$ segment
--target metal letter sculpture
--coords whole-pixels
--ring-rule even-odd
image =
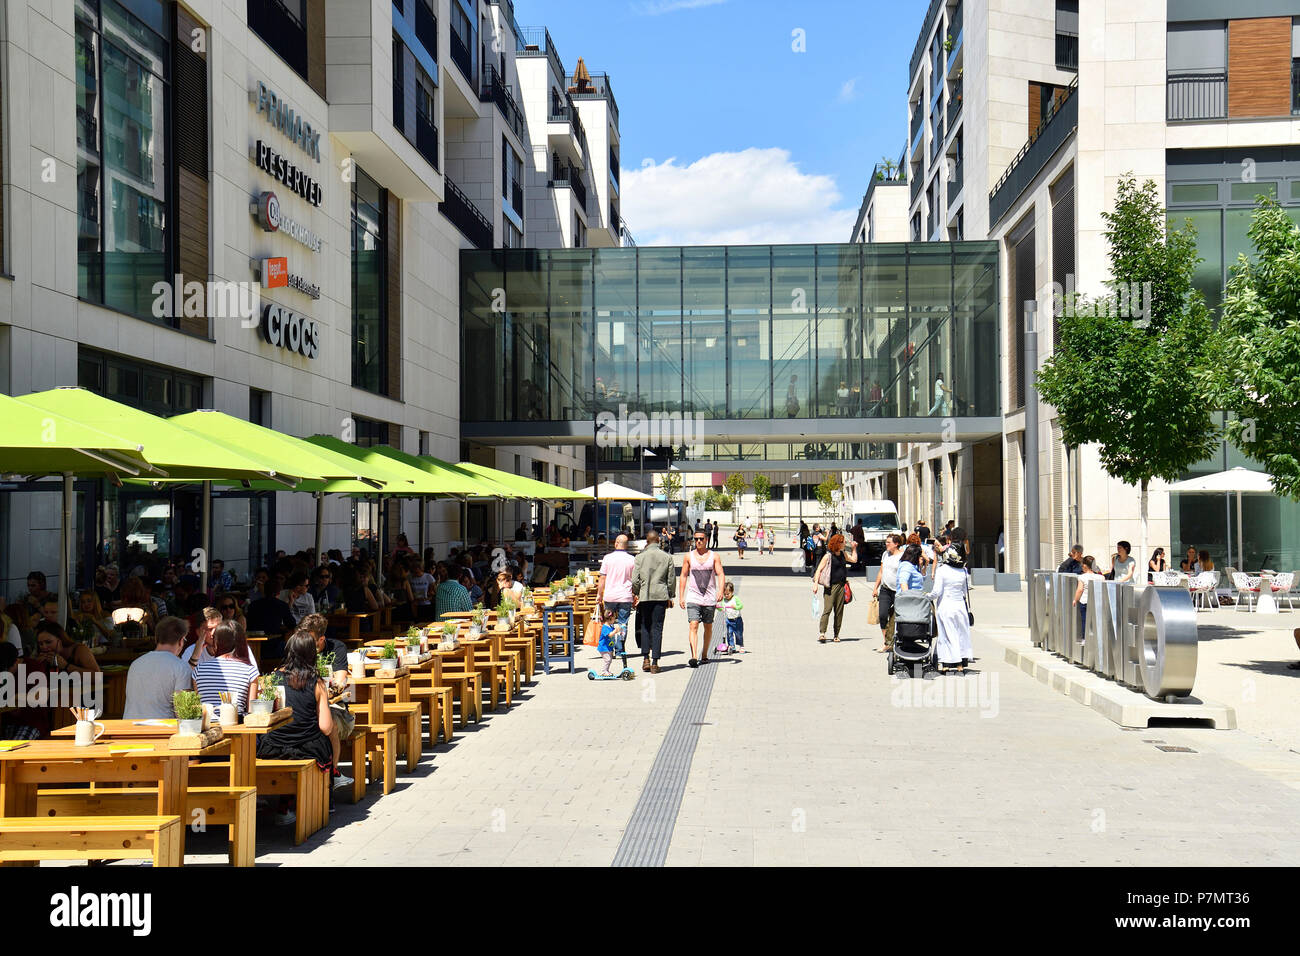
[[[1080,629],[1077,608],[1072,604],[1079,577],[1065,573],[1036,570],[1030,578],[1029,624],[1033,644],[1160,701],[1190,695],[1195,681],[1198,637],[1196,614],[1189,592],[1182,588],[1148,586],[1139,594],[1131,583],[1096,580],[1088,582],[1086,632]]]

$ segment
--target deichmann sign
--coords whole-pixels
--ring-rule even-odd
[[[320,287],[301,276],[288,271],[287,257],[269,257],[261,259],[260,270],[260,280],[263,288],[291,288],[304,294],[315,300],[320,298]]]
[[[264,191],[250,202],[250,213],[265,232],[279,232],[290,237],[315,253],[319,253],[322,246],[321,238],[310,229],[283,213],[276,195],[273,191]]]
[[[314,320],[291,311],[277,304],[272,303],[264,306],[260,327],[262,336],[269,344],[287,349],[313,359],[319,355],[320,333],[318,323]]]
[[[1190,695],[1195,681],[1197,661],[1197,619],[1189,592],[1182,588],[1147,586],[1139,594],[1132,584],[1093,580],[1088,583],[1087,632],[1080,633],[1077,607],[1072,604],[1078,581],[1077,575],[1036,570],[1031,576],[1029,610],[1032,643],[1093,671],[1144,693],[1149,698],[1162,701]]]
[[[259,81],[250,93],[250,98],[255,105],[256,112],[265,114],[267,122],[284,133],[317,162],[321,161],[319,145],[321,132],[313,130],[311,124],[303,121],[301,114],[296,112],[286,101],[263,83]]]
[[[287,187],[300,195],[314,206],[319,206],[323,197],[323,189],[319,182],[261,140],[256,140],[252,158],[257,166]]]

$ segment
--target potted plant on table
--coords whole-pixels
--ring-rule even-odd
[[[457,624],[450,622],[442,624],[441,635],[442,639],[438,649],[445,650],[454,650],[457,645],[456,635],[457,629]]]
[[[482,604],[476,605],[472,613],[469,637],[474,638],[479,636],[483,633],[486,613]]]
[[[278,694],[277,688],[279,683],[276,674],[264,674],[258,678],[258,697],[249,703],[249,712],[253,714],[269,714],[273,711]]]
[[[173,706],[178,722],[178,732],[183,735],[196,736],[202,733],[203,715],[203,708],[197,691],[178,691],[173,694]]]
[[[395,641],[388,641],[383,646],[382,653],[379,662],[379,670],[396,670],[398,666],[398,659]]]
[[[316,667],[318,675],[322,680],[328,681],[331,677],[332,673],[335,668],[333,652],[321,653],[318,652],[316,663]]]

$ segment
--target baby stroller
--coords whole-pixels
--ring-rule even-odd
[[[923,677],[927,670],[937,670],[933,608],[929,594],[919,590],[910,590],[897,592],[894,602],[894,647],[886,654],[888,671],[891,676],[900,671],[908,672],[915,676]]]

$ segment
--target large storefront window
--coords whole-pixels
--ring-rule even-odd
[[[386,313],[384,215],[386,191],[358,167],[353,185],[352,202],[352,260],[353,336],[352,383],[355,387],[381,394],[386,392]]]
[[[77,126],[78,138],[78,293],[81,298],[140,316],[152,316],[153,284],[170,279],[168,244],[167,116],[170,70],[165,4],[156,0],[78,0],[76,10]]]

